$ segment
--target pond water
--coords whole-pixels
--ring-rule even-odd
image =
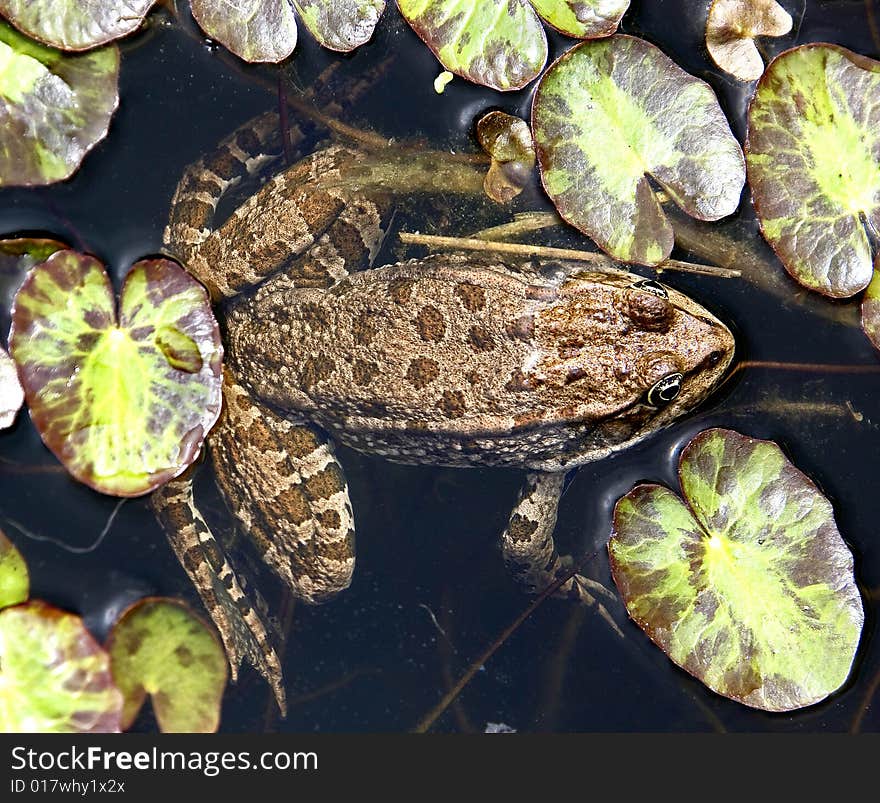
[[[698,431],[716,425],[775,440],[832,500],[840,530],[853,550],[867,620],[853,673],[845,687],[826,701],[794,714],[763,714],[717,696],[672,664],[628,619],[620,603],[611,606],[625,636],[618,638],[594,611],[556,600],[545,601],[481,669],[433,729],[480,732],[492,721],[523,731],[880,731],[880,648],[875,637],[880,589],[880,494],[875,493],[880,447],[880,398],[877,375],[756,369],[745,370],[690,417],[628,451],[580,470],[563,499],[557,532],[560,545],[576,554],[594,554],[586,573],[611,585],[605,546],[614,502],[642,479],[674,486],[678,451]],[[272,584],[269,599],[288,629],[283,660],[290,712],[281,720],[264,681],[249,667],[227,691],[221,729],[228,731],[398,731],[412,728],[475,659],[530,602],[504,570],[497,543],[523,476],[518,471],[400,466],[341,448],[357,523],[357,564],[352,588],[324,607],[292,606]],[[73,179],[52,188],[0,191],[0,233],[49,232],[103,258],[118,283],[133,260],[158,251],[172,193],[184,168],[249,117],[276,107],[277,70],[243,65],[201,38],[190,22],[180,24],[158,14],[147,30],[122,43],[121,103],[107,139],[96,148]],[[33,595],[81,613],[100,638],[125,605],[149,593],[182,597],[199,606],[198,599],[143,499],[124,502],[100,544],[92,547],[118,503],[67,479],[24,415],[12,430],[0,436],[0,526],[23,551],[32,571]],[[663,280],[694,297],[726,321],[736,334],[739,359],[839,365],[877,365],[878,356],[857,326],[856,304],[833,304],[797,289],[761,241],[747,200],[734,220],[715,227],[767,269],[744,280],[668,274]],[[390,6],[372,42],[350,57],[325,53],[303,32],[295,55],[284,68],[288,92],[295,93],[332,61],[353,78],[380,61],[390,59],[380,85],[365,94],[348,116],[348,122],[399,139],[424,138],[435,147],[473,151],[472,125],[481,111],[496,107],[528,118],[531,90],[502,95],[454,80],[439,97],[431,86],[440,67]],[[743,140],[748,90],[713,67],[701,44],[705,2],[655,0],[633,3],[621,29],[653,41],[684,68],[712,83],[739,139]],[[832,41],[877,58],[879,13],[872,2],[784,2],[798,22],[792,35],[768,44],[769,55],[806,41]],[[222,522],[222,504],[202,471],[200,485],[208,512]],[[675,255],[707,262],[717,244],[697,236],[693,255],[681,250]],[[584,248],[586,239],[572,232],[554,232],[544,242]],[[533,189],[516,202],[513,209],[550,208]],[[446,218],[422,223],[423,232],[466,233],[469,225],[445,232]],[[148,708],[134,730],[156,729]],[[571,41],[551,35],[551,50],[558,55]]]

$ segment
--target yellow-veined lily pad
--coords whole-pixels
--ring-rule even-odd
[[[81,618],[37,601],[0,609],[0,733],[74,732],[101,733],[119,731],[122,708],[122,695],[113,683],[108,655],[94,640],[84,626]]]
[[[0,185],[44,185],[65,179],[75,171],[88,151],[106,135],[110,120],[118,104],[119,52],[114,44],[84,54],[72,55],[33,42],[0,19]]]
[[[735,212],[745,179],[743,154],[709,85],[685,73],[656,47],[638,38],[616,35],[605,39],[585,42],[568,51],[550,67],[540,81],[533,104],[532,125],[543,184],[562,217],[592,238],[601,248],[618,260],[656,266],[669,257],[673,246],[673,231],[651,187],[653,179],[685,213],[702,220],[715,220]]]
[[[607,36],[615,32],[623,15],[630,5],[630,0],[531,0],[531,3],[544,21],[564,34],[578,38],[590,39]]]
[[[216,421],[221,405],[221,347],[218,327],[204,289],[177,264],[165,259],[140,261],[128,273],[121,292],[118,319],[110,279],[96,258],[70,251],[59,251],[31,270],[15,297],[9,350],[17,365],[31,417],[42,438],[74,477],[100,491],[121,496],[140,496],[180,473],[197,457],[206,434]]]
[[[111,656],[113,676],[125,699],[123,727],[128,728],[139,712],[148,694],[152,697],[153,709],[162,732],[214,732],[218,728],[221,703],[227,679],[228,665],[224,651],[213,630],[183,604],[170,599],[149,598],[137,602],[123,614],[112,630],[107,646]]]
[[[24,401],[23,390],[19,382],[15,365],[5,350],[0,346],[0,430],[8,428],[13,424],[18,412]]]
[[[861,306],[861,320],[863,329],[874,347],[880,350],[880,269],[875,269],[871,281],[863,298]]]
[[[617,502],[609,550],[614,580],[633,619],[671,659],[716,692],[756,708],[773,711],[793,710],[816,703],[841,687],[850,672],[864,620],[862,602],[853,577],[853,557],[836,528],[831,504],[808,478],[792,465],[774,442],[753,439],[730,430],[714,429],[697,434],[681,454],[679,474],[684,500],[664,486],[641,484]]]
[[[156,0],[57,0],[0,0],[0,13],[24,33],[50,46],[72,51],[86,50],[134,32]]]
[[[714,62],[722,69],[743,81],[752,81],[758,79],[764,71],[764,62],[754,41],[757,36],[779,37],[787,34],[792,28],[792,17],[774,0],[714,0],[709,10],[706,29],[706,46]]]
[[[238,56],[249,62],[279,62],[291,55],[297,43],[297,26],[294,7],[307,28],[324,47],[339,51],[350,51],[367,42],[371,37],[385,6],[385,0],[244,0],[235,4],[219,4],[213,0],[192,0],[191,6],[193,15],[203,30]]]
[[[27,566],[22,556],[11,541],[0,530],[0,609],[23,602],[28,599],[29,589],[29,575]]]
[[[771,62],[758,84],[749,111],[746,149],[749,180],[762,232],[790,274],[802,285],[831,297],[848,297],[867,287],[872,275],[872,249],[866,226],[877,232],[880,222],[880,63],[834,45],[808,44],[783,53]]]

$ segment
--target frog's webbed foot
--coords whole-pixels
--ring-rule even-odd
[[[195,504],[191,474],[162,485],[152,495],[150,501],[175,553],[195,586],[223,641],[233,680],[237,679],[238,669],[244,659],[248,660],[270,684],[282,713],[286,709],[280,662],[260,616],[251,605],[222,549]]]
[[[519,498],[511,513],[508,525],[501,537],[502,552],[505,564],[519,582],[531,593],[538,593],[552,584],[563,574],[569,572],[574,564],[572,556],[559,556],[553,536],[557,519],[558,505],[563,490],[565,475],[561,473],[530,473],[520,492]],[[599,612],[618,634],[622,635],[618,626],[604,605],[596,599],[597,594],[615,600],[615,595],[601,583],[576,573],[555,592],[555,596],[573,599],[588,605],[596,605]]]

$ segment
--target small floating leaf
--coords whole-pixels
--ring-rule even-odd
[[[498,202],[503,203],[510,201],[520,193],[530,178],[535,164],[535,153],[530,129],[527,123],[520,118],[498,111],[492,111],[482,117],[477,124],[477,137],[481,146],[492,158],[491,164],[484,181],[484,190],[489,197]]]
[[[550,25],[564,34],[574,37],[588,39],[603,37],[613,34],[616,30],[620,21],[630,4],[630,0],[530,0],[540,16]]]
[[[312,34],[323,46],[336,51],[348,52],[367,42],[371,37],[385,7],[385,0],[292,0],[303,22]]]
[[[156,0],[81,0],[62,2],[55,0],[0,0],[0,13],[24,33],[51,46],[72,51],[86,50],[134,32]]]
[[[27,600],[29,592],[29,575],[26,563],[20,553],[9,539],[0,530],[0,609],[19,604]],[[2,672],[2,664],[0,664],[0,672]]]
[[[103,733],[119,732],[123,697],[113,683],[108,655],[94,640],[85,628],[80,617],[64,612],[36,600],[3,609],[0,613],[0,733],[71,732]]]
[[[118,324],[110,281],[97,259],[71,251],[60,251],[32,270],[16,296],[9,350],[17,364],[33,422],[47,445],[77,479],[104,493],[126,496],[141,495],[180,473],[198,456],[204,438],[219,415],[221,399],[221,348],[218,327],[204,289],[181,268],[168,260],[139,261],[126,276],[120,299]]]
[[[863,298],[861,308],[861,320],[863,329],[874,347],[880,350],[880,269],[875,269],[871,281]]]
[[[70,55],[32,42],[0,19],[0,185],[43,185],[66,179],[76,170],[87,152],[106,135],[110,120],[118,104],[119,52],[114,44],[82,55]]]
[[[23,390],[19,382],[15,365],[5,350],[0,346],[0,430],[6,429],[12,425],[24,401]]]
[[[297,40],[297,26],[293,10],[288,0],[242,0],[233,4],[218,3],[214,0],[191,0],[191,11],[197,23],[212,38],[219,42],[236,55],[248,62],[279,62],[288,57],[294,50]]]
[[[872,250],[866,227],[878,231],[880,221],[880,63],[834,45],[810,44],[785,52],[772,61],[759,82],[749,110],[746,150],[749,180],[762,232],[788,271],[800,284],[834,298],[847,297],[867,287],[872,275]]]
[[[819,702],[841,686],[849,674],[864,621],[863,606],[853,576],[853,558],[836,528],[831,505],[813,483],[789,462],[775,443],[753,439],[730,430],[714,429],[699,433],[682,452],[679,473],[684,500],[660,485],[638,485],[617,503],[609,549],[614,579],[630,615],[673,661],[718,693],[754,707],[772,711],[792,710]]]
[[[227,678],[228,664],[223,648],[211,629],[184,605],[173,600],[156,598],[141,600],[126,611],[113,628],[107,647],[111,655],[113,675],[125,698],[123,728],[130,727],[149,693],[152,697],[154,711],[161,730],[165,732],[215,732],[219,724],[220,708]]]
[[[540,74],[547,57],[547,42],[543,26],[528,0],[398,0],[398,6],[405,19],[428,46],[446,69],[471,81],[503,91],[520,89]]]
[[[713,221],[736,211],[745,178],[743,154],[709,86],[684,72],[656,47],[640,39],[618,34],[606,39],[582,43],[564,54],[547,70],[538,87],[533,106],[532,125],[543,184],[562,217],[595,240],[600,247],[618,260],[656,265],[670,256],[674,234],[652,189],[650,179],[661,185],[672,200],[692,217]]]
[[[779,37],[789,33],[792,27],[792,17],[774,0],[714,0],[709,10],[706,31],[706,45],[712,59],[721,69],[744,81],[753,81],[759,79],[765,69],[763,61],[753,39],[760,36]]]

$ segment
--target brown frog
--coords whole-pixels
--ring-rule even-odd
[[[530,590],[545,588],[572,564],[556,552],[552,535],[566,471],[634,444],[698,405],[720,381],[733,356],[734,339],[719,320],[686,296],[653,281],[613,268],[598,270],[557,262],[515,262],[499,258],[440,254],[370,269],[391,205],[402,202],[387,189],[390,164],[398,186],[430,191],[463,183],[437,162],[360,151],[335,145],[316,151],[267,181],[215,230],[211,224],[220,198],[241,179],[261,167],[278,122],[269,115],[228,138],[215,153],[189,168],[178,186],[166,235],[166,251],[179,259],[219,302],[227,357],[224,412],[207,441],[219,489],[241,527],[295,596],[312,604],[327,600],[349,585],[354,567],[354,522],[344,473],[333,451],[333,441],[398,462],[447,466],[507,466],[529,471],[501,541],[505,561]],[[170,482],[153,496],[154,506],[179,558],[196,585],[223,638],[233,671],[246,656],[272,685],[283,707],[282,671],[263,622],[195,504],[190,477]],[[576,574],[557,593],[591,603],[603,586]]]

